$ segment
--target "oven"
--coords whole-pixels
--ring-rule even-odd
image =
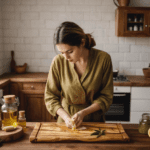
[[[105,117],[106,121],[130,121],[130,94],[131,96],[130,92],[131,90],[129,86],[114,86],[113,101],[113,102],[109,109],[105,114]]]

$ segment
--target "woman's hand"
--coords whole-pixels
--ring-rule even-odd
[[[68,128],[72,128],[72,122],[69,120],[72,118],[66,117],[64,120],[66,125]]]
[[[84,116],[83,112],[81,111],[78,112],[72,116],[72,118],[74,121],[76,125],[76,127],[79,127],[81,124],[83,120]]]
[[[70,120],[71,118],[71,117],[63,108],[59,108],[57,111],[57,114],[63,119],[65,123],[68,128],[72,128],[72,124]]]

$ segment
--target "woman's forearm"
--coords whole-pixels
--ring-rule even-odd
[[[65,121],[66,118],[71,118],[71,117],[63,108],[59,108],[57,111],[57,114]]]
[[[80,111],[85,115],[83,116],[87,116],[87,115],[97,111],[101,109],[98,103],[95,103],[90,106]]]

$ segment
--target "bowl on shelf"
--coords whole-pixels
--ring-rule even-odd
[[[150,68],[143,68],[143,71],[145,78],[150,78]]]
[[[27,64],[26,62],[23,66],[15,66],[15,72],[21,74],[26,72]]]

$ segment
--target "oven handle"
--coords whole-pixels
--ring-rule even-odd
[[[118,96],[123,97],[127,95],[125,94],[113,94],[113,96]]]

